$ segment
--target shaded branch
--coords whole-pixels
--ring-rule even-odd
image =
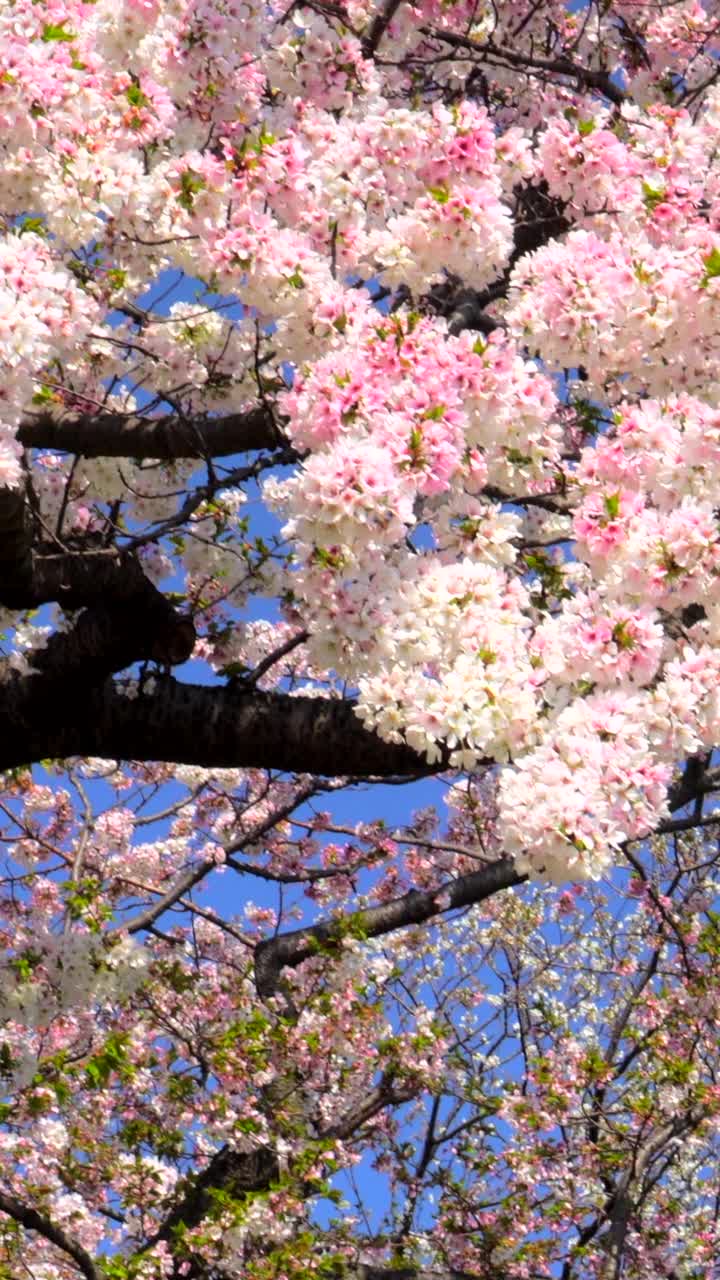
[[[47,677],[40,683],[67,681],[76,696],[86,694],[89,685],[96,684],[138,661],[153,660],[165,668],[178,665],[190,659],[195,643],[195,628],[191,619],[177,614],[161,595],[158,600],[148,596],[136,602],[141,608],[137,609],[114,603],[84,610],[70,631],[53,633],[44,648],[32,652],[29,659],[34,670]]]
[[[142,600],[143,604],[159,597],[164,600],[161,592],[149,581],[135,555],[115,547],[90,547],[66,551],[38,551],[31,558],[30,573],[25,576],[22,585],[9,584],[6,577],[0,581],[0,604],[12,609],[30,609],[54,601],[71,611],[97,603],[107,603],[110,599],[119,604]]]
[[[44,648],[32,652],[29,660],[35,670],[55,679],[71,679],[80,674],[86,684],[99,681],[139,660],[152,659],[169,667],[188,660],[195,645],[195,629],[191,618],[179,614],[167,598],[146,577],[137,559],[130,553],[112,547],[71,552],[31,555],[29,567],[22,581],[0,582],[0,604],[16,609],[30,609],[53,600],[68,610],[83,609],[71,630],[54,632]]]
[[[54,692],[55,708],[62,702],[61,714],[48,715],[46,682],[39,676],[22,676],[6,671],[0,707],[0,767],[5,769],[47,758],[93,756],[134,761],[165,761],[211,767],[263,768],[329,776],[394,776],[418,777],[433,774],[447,765],[430,766],[408,746],[388,744],[362,726],[350,701],[247,690],[236,686],[212,687],[180,683],[170,678],[157,678],[151,691],[127,691],[110,683],[88,690],[77,681],[69,681]]]
[[[382,6],[376,13],[362,41],[362,53],[365,58],[371,58],[377,50],[381,40],[391,22],[404,0],[384,0]]]
[[[19,428],[18,438],[25,447],[74,453],[87,457],[117,457],[148,458],[167,460],[196,457],[221,457],[252,450],[273,449],[285,443],[276,426],[270,409],[262,404],[251,409],[214,418],[203,415],[193,418],[185,418],[175,415],[154,418],[99,411],[79,413],[45,411],[27,419]]]
[[[472,38],[448,31],[424,27],[421,32],[428,37],[443,42],[451,47],[482,55],[484,60],[492,60],[527,71],[557,75],[573,80],[578,88],[595,90],[619,107],[629,99],[621,87],[615,84],[607,71],[595,70],[575,62],[568,56],[561,54],[556,57],[539,57],[495,44],[491,41],[482,44]]]
[[[500,276],[483,290],[468,287],[458,275],[449,272],[443,280],[433,285],[421,301],[422,309],[447,318],[449,332],[455,335],[470,329],[487,335],[497,328],[504,328],[506,323],[502,319],[488,315],[485,309],[506,296],[514,267],[521,258],[569,231],[571,225],[565,214],[564,203],[550,194],[547,184],[544,180],[534,185],[530,183],[516,188],[517,216],[514,223],[513,246],[507,265]]]
[[[671,812],[676,812],[702,796],[720,787],[720,768],[709,769],[709,758],[706,752],[689,757],[685,764],[682,776],[668,791],[668,806]]]
[[[510,859],[500,859],[476,871],[449,881],[434,891],[413,890],[388,902],[283,934],[259,943],[255,952],[255,974],[258,993],[265,999],[277,992],[279,975],[284,968],[295,967],[320,950],[330,950],[342,944],[342,939],[357,933],[364,938],[378,937],[412,925],[419,924],[452,910],[476,904],[502,890],[522,883],[528,878],[518,873]]]
[[[45,1214],[27,1205],[6,1191],[0,1189],[0,1211],[6,1214],[25,1228],[40,1234],[75,1261],[84,1276],[89,1280],[100,1280],[100,1273],[92,1258],[82,1246],[71,1238],[63,1229],[58,1226]]]
[[[26,503],[24,487],[20,488],[0,487],[0,586],[4,593],[27,590],[33,574],[32,553],[32,532],[30,518]],[[0,596],[0,603],[5,603],[4,596]]]
[[[161,1241],[170,1239],[184,1229],[193,1229],[207,1216],[217,1202],[216,1191],[221,1191],[238,1198],[247,1193],[267,1190],[279,1178],[280,1168],[277,1156],[268,1147],[261,1147],[249,1152],[238,1152],[226,1145],[215,1153],[205,1170],[197,1176],[180,1201],[167,1217],[158,1231],[138,1253],[143,1253]]]
[[[408,1083],[395,1082],[390,1078],[384,1077],[369,1093],[347,1112],[329,1129],[322,1132],[321,1136],[337,1138],[345,1140],[352,1136],[356,1131],[388,1106],[398,1106],[416,1096],[418,1089]]]
[[[182,1196],[157,1231],[138,1252],[144,1253],[162,1240],[170,1240],[199,1225],[218,1203],[218,1191],[237,1199],[247,1194],[267,1191],[279,1180],[282,1171],[278,1157],[270,1147],[264,1146],[245,1152],[239,1152],[227,1144],[216,1152],[205,1169],[192,1180],[185,1183]],[[383,1078],[377,1086],[336,1124],[319,1136],[330,1138],[347,1138],[387,1106],[402,1104],[414,1096],[415,1091]],[[374,1271],[362,1267],[357,1270],[358,1275]]]

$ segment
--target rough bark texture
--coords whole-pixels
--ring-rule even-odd
[[[188,660],[196,643],[193,620],[179,613],[145,575],[134,555],[112,548],[62,553],[29,555],[8,564],[8,576],[0,582],[0,604],[13,609],[31,609],[54,600],[67,610],[82,610],[71,629],[52,633],[45,648],[34,651],[29,658],[34,670],[66,684],[78,694],[77,680],[82,678],[84,690],[137,661],[152,659],[168,667]],[[7,493],[0,489],[0,509]],[[6,692],[11,693],[12,684],[6,682]]]
[[[155,418],[106,412],[70,413],[44,412],[25,421],[19,429],[18,438],[25,447],[74,453],[86,457],[119,457],[173,459],[210,456],[219,457],[251,450],[272,449],[283,443],[271,413],[263,404],[246,411],[215,418],[203,416],[192,419],[171,415]]]
[[[213,767],[253,767],[330,776],[421,776],[436,772],[406,746],[387,744],[362,727],[351,702],[262,692],[237,686],[219,688],[180,683],[169,677],[155,679],[151,691],[124,690],[109,683],[89,690],[82,676],[52,684],[52,715],[48,706],[48,684],[41,675],[18,676],[7,672],[0,702],[0,769],[46,758],[97,756],[123,760],[164,761]]]
[[[281,1172],[277,1155],[268,1148],[261,1147],[249,1152],[238,1152],[225,1145],[213,1156],[205,1170],[195,1179],[155,1236],[148,1243],[147,1248],[162,1240],[171,1239],[180,1228],[192,1229],[205,1218],[217,1202],[212,1193],[221,1190],[237,1198],[249,1192],[266,1191],[278,1178]]]
[[[68,551],[38,551],[30,558],[28,568],[23,570],[22,585],[8,582],[6,578],[0,581],[0,604],[13,609],[31,609],[52,601],[71,611],[97,603],[136,604],[146,606],[151,600],[158,604],[162,599],[165,609],[172,608],[162,594],[146,577],[137,559],[131,553],[112,547],[86,547]]]
[[[5,603],[4,595],[15,591],[20,592],[28,590],[32,579],[33,570],[32,551],[32,536],[24,489],[0,488],[0,591],[4,592],[0,599],[0,603]]]

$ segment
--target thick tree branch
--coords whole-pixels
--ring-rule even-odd
[[[143,605],[165,598],[145,575],[139,562],[131,553],[114,547],[91,547],[59,552],[40,550],[33,555],[29,572],[20,586],[8,583],[7,579],[0,580],[0,604],[12,609],[30,609],[49,602],[58,602],[62,607],[72,610],[110,601],[118,604],[142,601]]]
[[[413,890],[391,901],[262,941],[255,949],[255,973],[258,992],[264,999],[276,993],[281,972],[286,967],[294,967],[320,950],[327,950],[342,944],[342,939],[361,933],[363,938],[377,937],[414,924],[419,924],[452,910],[476,904],[502,890],[522,883],[528,878],[518,873],[510,859],[500,859],[476,871],[449,881],[434,891]]]
[[[0,589],[5,593],[28,590],[33,574],[32,554],[32,534],[24,487],[20,488],[0,488]],[[4,594],[0,598],[0,603],[5,603]]]
[[[70,631],[53,633],[45,648],[35,651],[29,660],[35,670],[55,679],[70,680],[80,674],[85,684],[97,682],[139,660],[152,659],[169,666],[186,661],[194,648],[195,630],[191,619],[178,613],[165,596],[148,580],[135,556],[127,552],[104,548],[31,556],[29,570],[20,581],[0,582],[0,604],[17,609],[33,608],[53,600],[68,610],[84,609]]]
[[[383,1078],[364,1098],[341,1117],[330,1129],[323,1132],[322,1136],[338,1138],[345,1140],[349,1138],[361,1127],[389,1106],[397,1106],[412,1099],[419,1092],[418,1087],[394,1082],[388,1078]]]
[[[507,295],[513,270],[519,259],[569,231],[571,225],[566,217],[563,203],[550,194],[546,182],[516,187],[517,214],[514,226],[513,248],[506,267],[501,276],[481,291],[467,286],[459,276],[449,272],[444,280],[434,285],[421,300],[421,306],[432,314],[441,315],[447,319],[449,332],[456,335],[468,328],[486,334],[498,328],[506,327],[503,320],[487,314],[486,308]]]
[[[246,1194],[266,1191],[279,1179],[281,1170],[277,1155],[267,1145],[248,1152],[240,1152],[226,1145],[216,1152],[205,1169],[185,1187],[182,1197],[168,1215],[159,1229],[140,1250],[141,1255],[161,1240],[172,1240],[179,1232],[197,1227],[217,1203],[217,1191],[239,1198]],[[399,1105],[413,1097],[415,1091],[384,1079],[335,1125],[319,1136],[330,1138],[347,1138],[387,1106]]]
[[[33,652],[29,660],[34,670],[41,673],[56,685],[60,681],[68,681],[78,695],[85,693],[90,685],[99,683],[136,662],[151,660],[168,667],[181,664],[190,658],[195,644],[195,629],[192,619],[178,615],[161,595],[158,600],[146,596],[139,610],[114,603],[84,610],[70,631],[53,633],[44,648]]]
[[[80,681],[69,681],[54,690],[54,715],[48,716],[46,683],[41,676],[6,674],[0,705],[0,769],[44,759],[91,755],[124,760],[167,761],[211,767],[253,767],[332,776],[427,776],[444,766],[431,767],[408,746],[388,744],[362,727],[350,701],[270,693],[233,687],[210,687],[179,683],[170,678],[157,678],[151,691],[124,690],[109,683],[88,691]]]
[[[709,769],[710,757],[705,753],[687,758],[681,778],[668,791],[668,806],[672,812],[685,807],[702,796],[720,787],[720,768]]]
[[[38,1233],[75,1261],[86,1280],[100,1280],[101,1273],[86,1250],[57,1225],[45,1214],[27,1205],[6,1191],[0,1190],[0,1210],[27,1229]]]
[[[238,1152],[225,1145],[212,1158],[206,1168],[187,1189],[184,1196],[168,1216],[156,1234],[151,1238],[140,1252],[145,1252],[160,1241],[171,1239],[179,1230],[194,1228],[207,1216],[217,1202],[214,1192],[220,1190],[235,1197],[251,1192],[268,1190],[281,1174],[277,1155],[267,1147],[261,1147],[249,1152]]]
[[[172,460],[181,458],[226,456],[252,450],[273,449],[285,443],[279,433],[270,410],[263,404],[252,409],[215,418],[204,416],[185,418],[174,415],[154,418],[106,412],[71,413],[46,411],[29,418],[19,427],[18,438],[25,447],[69,452],[88,457],[124,457]]]

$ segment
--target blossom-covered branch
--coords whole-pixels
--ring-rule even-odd
[[[25,1203],[8,1191],[0,1189],[0,1212],[9,1216],[20,1226],[38,1234],[75,1262],[80,1273],[88,1280],[100,1280],[102,1272],[91,1256],[69,1233],[62,1229],[45,1213]]]
[[[269,939],[258,944],[255,954],[255,970],[258,993],[265,998],[274,994],[283,968],[296,966],[309,957],[323,951],[343,946],[343,938],[375,938],[415,924],[421,924],[451,910],[474,905],[503,890],[523,883],[526,877],[519,874],[510,860],[499,860],[479,870],[440,885],[436,890],[425,892],[414,890],[391,901]]]

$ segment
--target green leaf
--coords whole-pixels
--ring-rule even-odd
[[[622,650],[632,650],[635,646],[635,640],[628,630],[628,624],[627,620],[622,620],[615,624],[612,633],[612,638],[615,644]]]
[[[413,427],[411,430],[408,443],[408,449],[410,456],[411,465],[415,463],[419,463],[423,461],[423,443],[424,443],[422,431],[419,427]]]
[[[41,38],[43,42],[71,42],[76,39],[76,33],[66,30],[64,22],[57,24],[46,24],[43,29]]]
[[[590,119],[579,119],[577,122],[577,129],[580,135],[583,137],[587,136],[593,132],[596,126],[594,120]]]
[[[18,230],[20,235],[30,232],[46,238],[47,236],[47,229],[43,217],[25,215],[18,224]]]
[[[443,186],[429,187],[429,193],[439,204],[444,205],[450,200],[450,192],[447,186]]]
[[[32,403],[36,405],[41,405],[53,400],[56,393],[49,387],[44,384],[42,384],[38,391],[35,392],[32,398]]]
[[[108,1038],[102,1050],[91,1058],[87,1063],[85,1069],[86,1078],[93,1087],[104,1087],[113,1073],[120,1075],[124,1080],[133,1077],[134,1069],[127,1059],[128,1032],[113,1032]]]
[[[586,399],[580,398],[572,402],[572,406],[577,416],[577,422],[584,437],[597,433],[603,422],[603,412],[601,408]]]
[[[700,287],[705,289],[709,281],[720,276],[720,249],[714,247],[710,254],[703,258],[703,262],[705,270]]]
[[[665,200],[666,192],[664,185],[655,186],[643,180],[642,184],[643,202],[650,213],[660,204]]]
[[[130,105],[137,108],[143,108],[150,105],[150,101],[137,83],[133,83],[125,90],[125,97]]]
[[[42,959],[41,954],[30,949],[27,950],[13,959],[12,964],[22,982],[30,980],[35,969]]]
[[[112,292],[116,292],[125,286],[127,279],[127,273],[124,269],[118,268],[110,268],[107,273],[107,278]]]
[[[344,559],[341,552],[337,551],[333,551],[320,546],[315,546],[313,550],[313,559],[322,567],[334,570],[338,570],[342,568],[344,563]]]
[[[220,668],[219,674],[228,678],[236,678],[248,675],[249,669],[243,662],[231,662]]]
[[[183,171],[181,178],[181,188],[177,198],[179,204],[187,211],[192,211],[196,195],[206,187],[205,179],[202,176],[191,169]]]

